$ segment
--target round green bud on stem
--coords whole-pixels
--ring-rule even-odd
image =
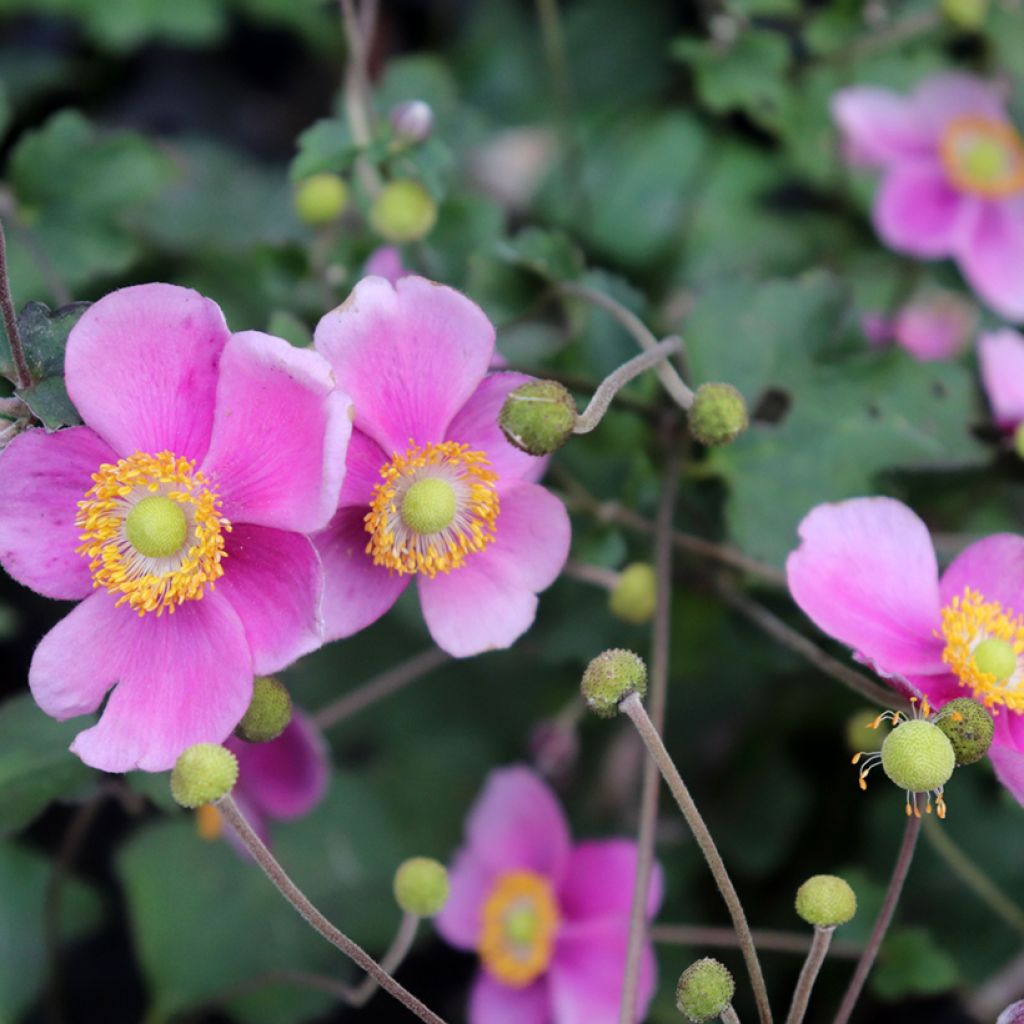
[[[1013,439],[1014,449],[1016,453],[1020,458],[1024,459],[1024,421],[1015,430]]]
[[[992,716],[982,704],[970,698],[962,697],[948,702],[942,709],[936,724],[949,740],[953,748],[957,765],[972,765],[984,757],[992,743],[994,728]]]
[[[426,236],[434,227],[437,217],[437,204],[421,184],[413,180],[398,180],[385,185],[374,199],[369,215],[370,224],[376,233],[386,240],[396,243],[414,242]]]
[[[298,183],[295,190],[294,201],[296,211],[300,219],[306,224],[314,227],[326,224],[340,217],[348,205],[349,190],[345,181],[335,173],[323,172],[311,176]]]
[[[654,613],[656,605],[656,576],[654,567],[646,563],[634,563],[627,566],[620,574],[616,583],[609,596],[609,608],[615,616],[629,623],[641,624],[650,620]]]
[[[946,20],[955,27],[970,32],[976,32],[983,27],[988,13],[989,5],[989,0],[940,0],[940,9]]]
[[[236,783],[238,775],[238,763],[236,757],[224,747],[216,744],[200,743],[187,748],[179,757],[171,773],[170,785],[173,798],[182,807],[193,809],[218,800],[230,793]]]
[[[879,724],[877,728],[872,728],[878,716],[876,712],[869,710],[857,711],[846,720],[846,735],[847,743],[851,752],[872,752],[879,751],[888,732],[889,728],[885,722]]]
[[[531,455],[540,456],[551,454],[565,444],[572,435],[578,416],[574,399],[567,389],[556,381],[542,380],[524,384],[510,392],[503,405],[499,415],[499,425],[506,438],[515,447]]]
[[[745,401],[739,391],[731,385],[723,383],[706,383],[696,390],[693,404],[688,413],[688,421],[691,434],[701,444],[710,447],[727,445],[748,427],[748,416]]]
[[[835,927],[846,923],[854,917],[857,907],[856,895],[851,887],[844,879],[831,875],[818,875],[810,878],[801,885],[797,891],[795,903],[796,912],[805,922],[818,927]]]
[[[881,749],[882,767],[889,779],[902,789],[912,792],[929,792],[945,784],[952,775],[956,762],[954,750],[950,741],[942,730],[932,723],[923,719],[904,721],[886,737]]]
[[[152,495],[139,500],[129,511],[124,522],[125,536],[133,548],[145,557],[162,558],[175,554],[184,546],[188,533],[188,522],[182,506],[171,498],[159,495]]]
[[[681,1013],[694,1024],[701,1024],[717,1019],[730,1006],[735,992],[735,982],[729,970],[720,962],[712,958],[703,958],[690,965],[680,976],[676,991],[676,1004]]]
[[[622,700],[634,692],[643,697],[646,692],[647,680],[647,669],[644,660],[631,651],[620,649],[610,649],[599,655],[591,661],[584,673],[581,684],[581,692],[590,710],[601,717],[611,717],[615,715]]]
[[[423,477],[412,484],[405,493],[401,503],[400,515],[405,525],[419,534],[434,534],[449,526],[455,517],[457,506],[455,490],[446,480],[434,477]]]
[[[450,887],[448,873],[444,865],[436,860],[425,857],[414,857],[405,861],[395,874],[393,888],[396,901],[403,912],[422,917],[432,917],[441,911],[448,900]]]
[[[245,714],[235,729],[235,735],[245,741],[252,743],[263,743],[276,739],[290,723],[292,716],[292,704],[290,696],[283,684],[274,677],[262,676],[254,678],[253,692],[249,707]]]

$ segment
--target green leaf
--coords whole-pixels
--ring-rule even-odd
[[[511,262],[527,269],[548,281],[554,282],[577,279],[584,269],[584,260],[581,251],[564,232],[531,227],[522,230],[513,239],[500,242],[497,248],[499,255]]]
[[[928,930],[921,928],[906,928],[892,931],[886,938],[880,950],[878,962],[871,981],[871,989],[883,999],[895,1000],[909,996],[925,996],[939,994],[952,988],[959,982],[959,973],[952,957],[938,946]]]
[[[103,3],[90,3],[82,6],[86,31],[99,45],[116,52],[127,52],[155,39],[190,46],[209,45],[222,36],[227,25],[227,14],[223,0],[176,0],[172,4],[161,0],[103,0]]]
[[[270,334],[285,339],[294,346],[303,347],[312,345],[313,338],[310,328],[300,319],[291,312],[284,310],[276,310],[271,317],[266,331]]]
[[[352,137],[347,122],[341,118],[320,119],[298,136],[298,152],[290,165],[290,177],[293,182],[299,181],[316,173],[327,171],[341,174],[348,169],[360,152]]]

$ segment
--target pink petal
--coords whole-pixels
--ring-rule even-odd
[[[313,540],[322,562],[324,575],[324,593],[322,610],[325,640],[333,640],[352,635],[378,619],[392,606],[409,583],[411,577],[389,572],[386,568],[375,565],[365,550],[368,538],[363,521],[367,508],[354,506],[340,509],[326,530],[314,536]]]
[[[900,165],[889,170],[882,182],[875,200],[874,221],[877,232],[884,242],[895,250],[926,258],[936,258],[951,255],[959,244],[976,201],[954,190],[948,183],[939,164],[915,163]]]
[[[438,932],[450,945],[466,950],[475,950],[478,944],[482,923],[482,908],[490,893],[499,873],[483,863],[472,848],[465,848],[457,853],[449,869],[450,894],[447,903],[434,920]]]
[[[1013,534],[996,534],[970,545],[954,559],[941,578],[940,591],[943,604],[948,604],[954,596],[961,596],[967,587],[981,592],[986,601],[998,601],[1007,612],[1011,609],[1016,613],[1024,612],[1024,537]]]
[[[973,308],[957,296],[950,293],[938,293],[903,306],[895,319],[894,332],[898,344],[916,358],[925,361],[950,359],[960,354],[966,347],[978,321]]]
[[[932,76],[918,85],[911,97],[912,114],[922,130],[929,130],[935,138],[952,119],[965,116],[975,116],[1001,121],[1007,121],[1005,106],[1005,90],[988,81],[966,74],[954,72]]]
[[[476,978],[470,996],[468,1012],[468,1024],[551,1024],[547,984],[543,978],[524,988],[513,988],[502,984],[481,971]]]
[[[383,278],[393,285],[402,277],[410,275],[403,265],[400,251],[395,246],[380,246],[371,253],[364,266],[364,276],[374,276]]]
[[[1006,1007],[996,1020],[995,1024],[1024,1024],[1024,1000],[1020,1000]]]
[[[487,455],[491,465],[501,481],[521,480],[535,482],[541,478],[547,467],[548,458],[532,456],[515,448],[505,438],[498,425],[498,417],[507,395],[516,388],[535,379],[519,373],[499,372],[488,375],[453,420],[447,432],[447,439],[467,443],[475,450],[483,450]]]
[[[17,436],[0,455],[0,563],[17,581],[48,597],[58,599],[81,599],[93,588],[88,559],[75,552],[81,531],[74,523],[77,506],[93,483],[91,477],[103,463],[117,462],[116,453],[89,428],[77,427],[49,434],[39,428]]]
[[[147,284],[120,289],[99,300],[87,310],[71,332],[66,352],[66,378],[69,395],[83,419],[123,457],[141,451],[155,454],[165,450],[189,459],[202,460],[210,441],[218,363],[229,334],[219,306],[190,289],[164,284]]]
[[[467,657],[488,650],[508,647],[532,625],[537,605],[535,594],[550,585],[557,577],[568,556],[571,532],[568,517],[562,502],[536,484],[521,483],[499,492],[501,505],[496,528],[497,540],[484,551],[469,556],[464,566],[446,575],[419,579],[419,590],[424,616],[433,639],[443,650],[456,657]]]
[[[244,522],[307,533],[324,527],[335,512],[344,473],[345,454],[352,428],[349,398],[335,388],[330,368],[316,352],[296,348],[277,338],[254,331],[232,335],[221,359],[213,433],[209,452],[202,468],[221,493],[224,515],[233,522]]]
[[[858,498],[835,504],[822,504],[811,511],[798,528],[802,544],[786,560],[789,588],[796,603],[823,631],[860,652],[886,672],[941,672],[942,642],[933,635],[940,621],[937,561],[926,526],[908,507],[890,498]]]
[[[981,202],[970,230],[958,246],[957,255],[960,267],[968,281],[981,299],[999,314],[1014,321],[1024,320],[1024,201],[1016,200],[1000,202]]]
[[[979,342],[979,356],[982,381],[997,424],[1005,430],[1011,430],[1024,420],[1024,335],[1011,329],[1003,329],[981,335]]]
[[[98,724],[78,735],[71,748],[85,763],[110,773],[134,770],[161,771],[171,769],[182,750],[199,742],[222,743],[246,711],[252,692],[253,667],[242,625],[228,601],[216,592],[178,607],[174,614],[137,616],[125,606],[116,611],[134,625],[122,635],[109,632],[105,638],[114,661],[121,664],[120,682],[113,690]]]
[[[947,671],[933,674],[907,676],[906,680],[911,686],[900,686],[900,676],[887,680],[907,696],[925,696],[934,708],[939,708],[949,700],[970,695],[970,691],[960,684],[958,677]]]
[[[278,671],[321,645],[323,625],[320,610],[322,595],[322,572],[318,555],[311,541],[301,534],[242,524],[234,526],[227,536],[223,577],[217,582],[217,589],[232,605],[243,625],[252,655],[254,673],[264,675]]]
[[[837,91],[831,102],[832,115],[840,129],[853,162],[877,166],[929,156],[935,153],[937,140],[935,133],[920,121],[910,99],[886,89],[870,86],[856,86]]]
[[[637,861],[636,843],[623,838],[579,843],[572,851],[559,896],[559,903],[565,919],[570,922],[589,922],[596,919],[617,918],[628,921],[631,913],[634,880]],[[663,895],[663,879],[660,865],[654,864],[648,891],[647,915],[652,918],[656,913]]]
[[[999,746],[993,745],[989,753],[997,777],[1001,783],[1014,797],[1024,807],[1024,753],[1006,746]]]
[[[382,481],[381,470],[391,459],[378,444],[358,429],[353,429],[346,457],[345,477],[339,501],[339,507],[362,506],[365,511],[373,499],[376,486]]]
[[[448,424],[484,378],[494,349],[494,329],[482,311],[461,293],[418,277],[404,277],[393,286],[380,278],[365,278],[357,284],[347,301],[320,320],[315,333],[315,346],[332,363],[339,385],[355,402],[357,426],[370,435],[389,453],[406,451],[411,439],[418,444],[443,441]]]

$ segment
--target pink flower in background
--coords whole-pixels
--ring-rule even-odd
[[[866,314],[862,320],[862,326],[870,343],[876,347],[893,341],[920,361],[946,360],[957,356],[966,348],[977,325],[978,314],[972,305],[953,293],[937,292],[917,299],[904,306],[891,319],[878,314]]]
[[[908,96],[873,86],[855,86],[839,91],[832,100],[832,113],[843,134],[846,153],[851,162],[884,170],[874,207],[874,222],[880,237],[893,249],[926,259],[953,257],[978,295],[1000,314],[1015,320],[1024,320],[1024,141],[1008,118],[1001,90],[982,80],[963,74],[943,74],[924,81]]]
[[[507,393],[531,378],[515,373],[487,373],[494,349],[494,329],[480,309],[460,293],[417,277],[404,277],[393,286],[381,278],[364,278],[342,306],[324,316],[315,332],[315,346],[332,364],[339,386],[353,397],[356,419],[338,511],[329,528],[315,538],[325,568],[324,621],[328,639],[350,636],[385,613],[415,576],[426,624],[439,646],[457,658],[511,645],[534,621],[538,594],[556,579],[568,555],[571,528],[562,502],[535,483],[547,464],[510,446],[497,426],[498,415]]]
[[[99,722],[77,736],[71,747],[87,764],[109,772],[169,770],[183,749],[198,742],[223,742],[248,708],[254,675],[273,673],[321,643],[321,570],[308,534],[326,524],[336,506],[351,427],[348,397],[335,389],[330,369],[318,355],[259,332],[230,334],[218,305],[189,289],[154,283],[115,291],[89,308],[71,332],[66,351],[66,379],[69,393],[86,425],[49,434],[38,429],[19,436],[0,456],[0,562],[14,578],[49,598],[81,601],[38,645],[30,670],[30,688],[40,708],[60,720],[97,711],[113,686]]]
[[[1020,1000],[1007,1007],[998,1017],[996,1024],[1024,1024],[1024,1000]]]
[[[493,772],[467,818],[465,843],[450,868],[451,896],[436,921],[439,932],[453,946],[479,953],[481,967],[470,997],[468,1024],[614,1024],[618,1021],[637,851],[632,841],[615,839],[572,844],[565,816],[553,794],[537,775],[522,766]],[[637,1019],[642,1019],[655,987],[656,966],[650,942],[643,950]],[[648,896],[647,913],[652,919],[662,900],[661,868],[655,865]]]
[[[401,278],[410,274],[403,264],[401,254],[398,248],[393,246],[381,246],[374,250],[368,258],[364,267],[364,276],[375,276],[383,278],[393,284]]]
[[[1008,432],[1013,432],[1024,420],[1024,336],[1013,329],[1003,329],[982,335],[979,341],[979,356],[982,380],[997,426]]]
[[[1024,804],[1024,653],[1024,538],[1013,534],[996,534],[968,546],[940,577],[934,550],[926,525],[907,507],[894,499],[874,497],[820,505],[807,515],[799,527],[800,547],[787,558],[788,587],[796,603],[825,633],[848,645],[883,678],[903,694],[925,696],[935,708],[956,697],[973,696],[993,713],[996,733],[989,753],[1000,781]],[[984,643],[984,666],[1002,665],[999,676],[979,665],[977,653]]]

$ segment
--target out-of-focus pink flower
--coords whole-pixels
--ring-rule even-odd
[[[455,947],[478,952],[481,966],[470,997],[468,1024],[615,1024],[619,1015],[637,851],[633,841],[615,839],[572,844],[565,816],[549,788],[529,768],[513,767],[493,772],[467,818],[465,842],[450,868],[451,895],[435,922],[442,936]],[[656,967],[650,942],[643,948],[637,1019],[643,1017],[655,987]],[[660,905],[662,890],[661,869],[655,865],[648,894],[647,913],[651,919]]]
[[[998,1017],[996,1024],[1024,1024],[1024,1000],[1020,1000],[1007,1007]]]
[[[407,276],[411,273],[404,267],[399,249],[394,246],[382,246],[375,249],[368,258],[364,267],[364,276],[375,276],[383,278],[393,284],[403,277]]]
[[[571,533],[563,503],[536,483],[547,463],[513,448],[498,428],[498,414],[508,393],[532,378],[513,372],[487,373],[494,349],[494,329],[480,309],[460,293],[417,277],[404,277],[393,286],[381,278],[363,278],[342,306],[323,317],[315,332],[315,345],[333,366],[339,386],[351,395],[357,413],[338,512],[328,528],[315,538],[325,569],[324,619],[328,638],[348,637],[382,616],[415,576],[426,624],[438,645],[458,658],[510,645],[533,624],[539,593],[555,580],[567,557]]]
[[[935,292],[916,299],[904,306],[891,319],[875,312],[862,316],[862,326],[870,344],[877,347],[893,341],[920,361],[933,361],[949,359],[959,355],[967,346],[977,325],[978,317],[976,309],[968,302],[953,293]]]
[[[1014,330],[1005,328],[994,332],[983,334],[979,341],[979,353],[982,381],[997,425],[1006,432],[1014,431],[1024,420],[1024,336]]]
[[[32,661],[29,683],[39,707],[58,719],[93,713],[113,687],[98,724],[78,734],[71,748],[88,764],[108,772],[167,770],[192,743],[224,741],[249,706],[254,674],[272,674],[321,643],[320,600],[322,577],[316,552],[306,535],[326,524],[337,504],[350,428],[348,397],[335,388],[330,368],[320,356],[259,332],[229,333],[220,308],[194,291],[162,283],[117,290],[89,308],[71,332],[66,351],[67,388],[86,425],[53,433],[37,430],[22,434],[0,454],[0,562],[14,578],[48,597],[82,602],[42,639]]]
[[[795,601],[820,629],[847,645],[893,687],[908,696],[925,697],[938,708],[954,697],[973,696],[993,712],[996,733],[989,753],[1000,781],[1024,804],[1024,655],[1015,654],[1015,669],[1000,680],[977,666],[974,651],[984,639],[1024,650],[1024,625],[1018,613],[1024,608],[1024,536],[997,534],[968,546],[940,576],[928,528],[909,508],[892,498],[872,497],[816,506],[799,525],[800,545],[787,559],[788,586]]]
[[[953,257],[978,295],[998,313],[1015,320],[1024,320],[1024,141],[1006,114],[1002,90],[987,82],[964,74],[943,74],[924,81],[908,96],[871,86],[855,86],[839,91],[832,100],[832,113],[842,132],[845,151],[851,162],[883,169],[884,175],[874,204],[874,222],[879,235],[893,249],[926,259]]]

